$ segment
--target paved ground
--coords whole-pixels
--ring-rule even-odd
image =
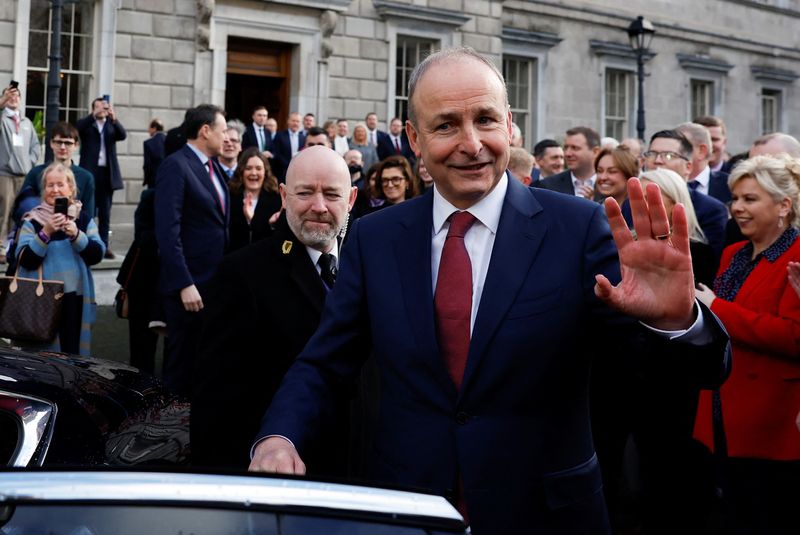
[[[128,325],[127,320],[117,318],[113,306],[97,306],[97,321],[94,325],[92,339],[92,353],[94,357],[121,362],[129,363],[129,348]],[[160,376],[163,337],[157,350],[156,367],[156,375]]]

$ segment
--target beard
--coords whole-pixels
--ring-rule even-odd
[[[339,233],[341,226],[337,223],[332,215],[321,219],[302,219],[294,214],[287,213],[287,221],[291,230],[295,235],[303,244],[316,249],[325,249],[330,246]],[[305,223],[328,223],[328,228],[314,227],[310,227]]]

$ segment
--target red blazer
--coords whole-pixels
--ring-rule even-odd
[[[721,389],[723,418],[727,439],[729,456],[781,460],[800,460],[800,433],[795,425],[795,418],[800,408],[800,299],[787,281],[787,265],[789,261],[800,261],[800,238],[790,248],[773,263],[763,258],[747,278],[733,302],[718,298],[713,301],[711,309],[720,319],[730,335],[733,353],[731,375]],[[705,390],[701,394],[694,435],[708,446],[712,447],[711,406],[711,393]],[[726,247],[722,257],[719,274],[728,267],[733,256],[747,241]]]

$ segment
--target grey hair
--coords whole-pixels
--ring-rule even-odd
[[[708,242],[699,224],[686,181],[680,175],[673,171],[665,168],[657,168],[640,174],[640,178],[654,183],[658,185],[663,195],[669,198],[676,204],[680,203],[684,205],[689,232],[690,240],[706,243]]]
[[[415,68],[410,77],[408,85],[408,119],[416,128],[416,111],[414,107],[414,96],[417,86],[424,75],[431,66],[448,61],[463,59],[473,59],[485,65],[497,76],[503,87],[506,106],[508,105],[508,93],[504,78],[497,66],[487,58],[477,52],[471,47],[463,46],[447,48],[429,55],[420,63]]]
[[[69,166],[57,161],[56,161],[49,164],[42,172],[40,176],[40,187],[41,197],[44,198],[45,192],[46,181],[48,174],[54,171],[61,171],[65,176],[68,184],[71,189],[72,193],[69,201],[74,201],[77,197],[79,193],[74,173]]]
[[[760,137],[754,141],[753,146],[765,145],[771,141],[776,140],[780,144],[782,151],[794,158],[800,158],[800,142],[794,137],[788,134],[778,132],[765,135]]]
[[[745,178],[753,178],[770,196],[776,203],[786,198],[790,199],[792,216],[789,223],[796,227],[800,227],[800,211],[797,204],[800,200],[800,160],[784,154],[778,155],[760,155],[740,162],[733,170],[728,180],[728,185],[732,191],[736,183]]]
[[[226,130],[233,130],[237,131],[240,137],[244,134],[246,128],[243,122],[237,119],[232,119],[227,122],[227,126]]]
[[[676,130],[683,134],[691,143],[693,147],[704,143],[708,149],[708,153],[710,157],[712,146],[712,142],[710,134],[708,130],[705,126],[695,123],[687,122],[679,125]]]

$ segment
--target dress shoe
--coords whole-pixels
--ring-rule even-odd
[[[107,259],[114,259],[116,256],[112,250],[108,249],[107,249],[104,255],[104,258]]]

